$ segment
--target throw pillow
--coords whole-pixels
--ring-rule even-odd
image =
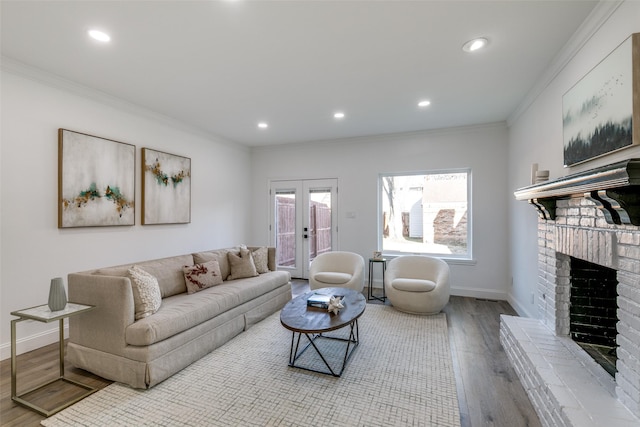
[[[208,262],[191,266],[184,266],[183,271],[188,295],[216,285],[222,284],[223,282],[222,276],[220,270],[220,266],[217,260],[213,260]]]
[[[256,269],[256,271],[260,274],[269,272],[268,263],[268,251],[267,247],[261,247],[256,249],[251,252]]]
[[[230,266],[231,273],[228,278],[228,280],[233,280],[250,277],[254,277],[258,275],[251,252],[247,249],[241,247],[239,256],[230,251],[228,254],[228,259]]]
[[[223,281],[226,280],[230,273],[230,268],[229,266],[227,254],[230,251],[227,249],[219,249],[219,250],[203,252],[195,253],[194,252],[193,257],[194,263],[199,264],[207,262],[213,260],[217,260],[219,264],[222,277]]]
[[[152,275],[139,267],[135,265],[128,270],[128,274],[131,280],[135,311],[135,320],[139,320],[157,312],[161,305],[162,299],[158,282],[156,278]]]

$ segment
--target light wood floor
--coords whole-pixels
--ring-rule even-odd
[[[450,302],[443,311],[447,314],[450,341],[453,356],[462,426],[495,426],[522,427],[526,426],[537,427],[541,426],[540,421],[502,347],[499,340],[499,314],[517,315],[506,301],[492,301],[458,297],[451,297]]]
[[[448,319],[449,333],[456,377],[462,427],[496,426],[513,427],[528,426],[539,427],[540,423],[526,395],[499,342],[499,314],[516,314],[507,302],[499,301],[478,300],[472,298],[452,297],[445,310]],[[18,356],[18,386],[20,391],[41,383],[48,378],[55,378],[57,371],[57,345],[53,344],[31,352]],[[0,426],[38,426],[43,417],[12,402],[10,398],[10,360],[0,361]],[[67,365],[66,376],[98,388],[107,387],[111,382]],[[70,396],[76,390],[64,385],[51,387],[39,396],[40,404],[46,407],[54,406],[57,398]],[[294,279],[292,292],[295,296],[308,290],[308,282]]]

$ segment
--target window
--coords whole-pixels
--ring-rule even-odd
[[[470,201],[471,172],[467,169],[431,172],[421,172],[413,174],[381,174],[379,181],[379,201],[380,215],[379,244],[385,254],[424,254],[452,258],[471,259],[470,232],[471,228]]]

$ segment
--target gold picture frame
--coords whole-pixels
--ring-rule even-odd
[[[142,225],[173,224],[191,223],[191,158],[171,154],[148,148],[142,148],[142,175],[141,179],[142,189]]]
[[[58,132],[58,228],[121,226],[131,226],[135,224],[135,146],[133,145],[60,128]]]

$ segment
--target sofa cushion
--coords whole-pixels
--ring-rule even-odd
[[[330,284],[341,284],[349,282],[353,276],[347,273],[333,272],[319,272],[314,275],[314,279],[319,282]]]
[[[191,294],[200,291],[209,287],[221,284],[223,280],[221,276],[220,267],[217,260],[212,260],[208,262],[191,266],[183,266],[183,272],[188,294]]]
[[[193,258],[195,263],[201,264],[214,259],[218,261],[220,268],[223,281],[227,279],[230,273],[230,268],[228,260],[228,253],[231,252],[238,254],[240,252],[237,250],[223,249],[218,250],[199,252],[193,254]]]
[[[157,279],[152,275],[135,265],[128,270],[128,272],[131,282],[134,301],[135,319],[138,320],[154,314],[160,308],[162,301],[160,290]]]
[[[235,280],[244,278],[253,277],[258,275],[253,258],[250,251],[245,248],[241,248],[239,256],[229,251],[228,257],[231,273],[227,280]]]
[[[216,316],[280,287],[291,279],[288,272],[277,271],[267,273],[254,277],[228,282],[205,289],[195,294],[182,294],[163,299],[161,308],[153,315],[133,323],[126,328],[125,338],[127,345],[142,346],[154,344],[202,323]]]
[[[433,281],[421,279],[397,278],[391,282],[391,286],[396,289],[401,291],[412,292],[427,292],[431,291],[435,289],[436,285]]]
[[[182,293],[187,292],[183,271],[183,266],[193,265],[193,258],[190,254],[188,255],[176,256],[137,264],[156,277],[158,280],[163,298]]]
[[[158,281],[161,293],[163,298],[181,293],[185,293],[187,291],[182,268],[186,265],[193,265],[193,255],[184,255],[136,263],[138,266],[154,276]],[[127,276],[128,270],[134,264],[119,266],[102,268],[94,272],[94,274],[116,276]]]
[[[268,251],[267,247],[261,247],[256,249],[252,249],[251,252],[256,269],[257,273],[261,274],[269,272],[268,263]]]

